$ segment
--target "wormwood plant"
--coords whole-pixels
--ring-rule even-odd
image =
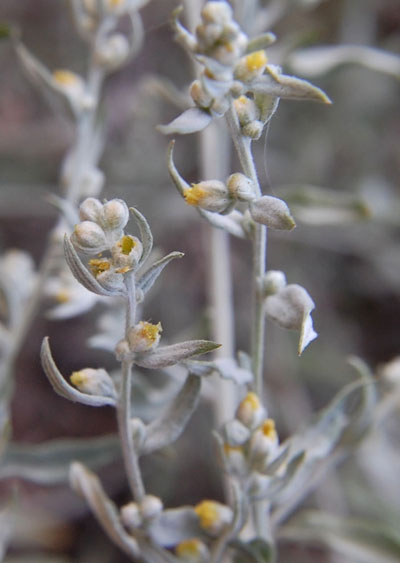
[[[86,80],[66,69],[51,73],[19,42],[16,49],[26,70],[47,93],[65,102],[76,123],[76,139],[63,164],[62,177],[66,197],[55,201],[63,213],[51,239],[47,253],[31,294],[29,313],[18,326],[21,340],[38,300],[37,295],[44,281],[48,292],[59,296],[68,292],[69,298],[53,310],[53,317],[65,318],[90,307],[100,298],[106,298],[108,333],[99,340],[114,353],[119,370],[110,374],[103,368],[84,367],[65,379],[54,360],[48,337],[43,342],[41,354],[43,368],[55,392],[67,399],[93,407],[110,406],[115,410],[121,449],[132,501],[119,508],[108,496],[96,474],[80,461],[72,462],[69,474],[72,488],[85,499],[107,536],[133,560],[150,563],[182,561],[197,563],[234,561],[240,563],[276,561],[279,534],[290,539],[291,529],[282,526],[328,468],[337,464],[366,435],[377,400],[371,373],[360,360],[352,360],[360,378],[343,389],[311,425],[280,443],[274,421],[265,406],[264,371],[265,319],[299,332],[298,355],[316,338],[311,316],[315,304],[304,287],[287,282],[284,272],[266,269],[267,229],[290,231],[296,224],[284,200],[262,192],[252,150],[253,143],[262,137],[282,99],[302,99],[330,104],[327,94],[305,80],[284,74],[281,68],[268,62],[267,51],[276,38],[270,31],[250,39],[235,19],[233,8],[226,0],[205,2],[193,34],[180,23],[180,8],[173,13],[172,24],[176,38],[197,64],[200,72],[190,87],[192,106],[167,125],[158,127],[165,134],[187,134],[201,131],[217,120],[226,124],[241,167],[223,179],[215,178],[188,184],[174,164],[174,140],[169,143],[167,158],[168,174],[187,205],[195,207],[210,226],[247,241],[252,257],[252,286],[251,331],[248,351],[206,360],[196,356],[217,350],[220,344],[207,340],[190,340],[164,345],[161,324],[147,321],[144,306],[147,295],[167,265],[184,255],[176,250],[159,259],[152,259],[153,239],[151,228],[144,215],[121,199],[100,200],[104,177],[98,166],[103,143],[103,131],[99,108],[101,88],[105,75],[125,63],[139,47],[142,35],[138,11],[148,0],[72,0],[76,26],[90,47],[89,70]],[[226,490],[226,503],[205,499],[194,506],[165,508],[162,500],[148,491],[141,470],[141,457],[163,449],[179,437],[197,407],[203,379],[215,374],[238,387],[236,407],[214,434]],[[136,396],[142,370],[160,370],[167,380],[172,370],[179,386],[165,387],[164,407],[146,422],[139,415]],[[130,17],[132,35],[126,38],[117,28],[120,16]],[[70,270],[65,270],[58,253],[62,233],[65,260]],[[303,530],[292,528],[293,538]],[[123,325],[113,331],[120,319]]]

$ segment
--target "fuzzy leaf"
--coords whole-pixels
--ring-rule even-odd
[[[137,287],[143,291],[143,295],[147,293],[153,285],[163,270],[173,259],[178,258],[182,258],[184,255],[184,253],[174,251],[157,261],[137,279]]]
[[[184,363],[192,373],[201,376],[208,376],[215,372],[221,377],[234,382],[239,385],[246,384],[252,381],[253,377],[252,373],[247,369],[241,368],[233,358],[218,358],[212,361],[200,361],[190,360]]]
[[[266,69],[266,74],[252,82],[251,88],[254,92],[270,94],[281,98],[298,99],[314,101],[330,104],[331,102],[327,95],[319,88],[304,80],[291,76],[281,74],[269,65]]]
[[[144,216],[135,208],[131,207],[130,210],[134,217],[139,229],[140,233],[140,238],[143,246],[143,250],[142,255],[140,259],[139,264],[143,264],[146,260],[150,254],[153,247],[153,236],[149,224]]]
[[[109,296],[124,295],[123,289],[110,291],[102,287],[88,270],[82,262],[69,239],[68,235],[65,235],[64,240],[64,252],[67,263],[70,268],[73,275],[81,285],[82,285],[87,289],[92,292],[102,296]]]
[[[275,34],[271,32],[267,32],[254,38],[249,40],[246,50],[246,55],[266,48],[273,44],[276,40]]]
[[[200,131],[206,128],[212,120],[212,117],[210,113],[197,107],[193,107],[186,110],[180,115],[167,125],[158,125],[157,130],[166,135],[178,133],[179,134],[188,134]]]
[[[113,502],[107,497],[97,476],[80,463],[76,462],[71,465],[70,474],[70,480],[72,488],[80,495],[85,498],[96,518],[112,541],[131,557],[138,557],[140,552],[136,540],[130,535],[126,531],[121,523],[118,511]]]
[[[152,521],[149,527],[149,531],[150,535],[157,544],[166,547],[171,547],[185,540],[195,537],[202,536],[203,532],[199,525],[199,519],[193,507],[180,507],[182,508],[168,509],[164,511]]]
[[[50,348],[47,336],[43,341],[41,349],[41,358],[42,366],[55,392],[61,396],[75,402],[77,402],[91,406],[105,406],[103,405],[115,406],[115,399],[96,395],[90,395],[81,392],[68,383],[59,371],[53,359]]]
[[[198,212],[213,226],[217,228],[221,229],[236,237],[241,238],[246,238],[246,234],[243,228],[241,223],[243,216],[241,212],[237,211],[233,211],[228,215],[222,215],[204,210],[198,207]]]
[[[43,485],[51,485],[68,481],[69,465],[74,461],[79,461],[88,465],[92,468],[102,467],[121,456],[119,440],[115,434],[98,438],[80,439],[65,439],[53,440],[40,444],[10,444],[7,449],[0,465],[0,479],[11,478],[18,478]]]
[[[180,435],[185,427],[197,405],[200,393],[201,385],[201,379],[195,375],[189,374],[179,393],[165,411],[155,420],[148,425],[146,431],[146,438],[141,450],[141,454],[147,454],[164,447],[176,440]]]
[[[254,200],[250,204],[250,213],[254,221],[264,225],[275,230],[292,230],[296,225],[287,205],[283,200],[272,196],[263,196]]]
[[[189,185],[179,173],[174,163],[173,157],[173,153],[175,142],[173,139],[168,145],[167,158],[167,167],[171,178],[177,189],[183,197],[185,190],[190,188]]]
[[[275,322],[280,326],[287,329],[300,331],[298,351],[299,356],[308,344],[317,337],[317,333],[314,331],[311,316],[311,311],[315,308],[315,304],[306,290],[298,284],[289,284],[275,294],[267,297],[265,301],[265,313],[267,317]]]
[[[174,365],[181,361],[196,355],[208,353],[220,347],[220,345],[211,341],[201,340],[193,340],[158,348],[151,352],[136,355],[134,361],[139,366],[151,369],[155,369],[162,368]]]

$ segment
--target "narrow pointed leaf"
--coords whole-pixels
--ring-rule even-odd
[[[261,78],[256,79],[252,84],[251,87],[254,92],[262,92],[283,98],[316,101],[329,104],[332,102],[325,93],[319,88],[305,80],[290,76],[284,75],[274,71],[271,67],[267,67],[268,74],[264,74]]]
[[[87,289],[92,292],[102,296],[108,296],[123,295],[123,290],[118,290],[110,291],[102,287],[88,270],[82,262],[69,239],[68,235],[65,235],[64,240],[64,250],[66,261],[73,275],[81,285],[82,285]]]
[[[174,140],[169,143],[168,147],[167,156],[167,167],[171,178],[177,189],[183,197],[185,189],[189,189],[190,187],[189,185],[180,174],[177,169],[174,163],[173,157],[173,153],[175,142]]]
[[[238,211],[233,211],[228,215],[222,215],[204,210],[198,207],[198,211],[202,217],[204,217],[211,225],[215,227],[223,230],[236,237],[241,238],[246,238],[246,234],[241,224],[243,217],[242,213]]]
[[[201,340],[194,340],[158,348],[153,352],[141,354],[136,356],[134,361],[139,366],[151,369],[155,369],[162,368],[174,365],[193,356],[208,353],[220,347],[220,345],[211,341]]]
[[[273,44],[276,40],[276,35],[271,32],[267,32],[254,38],[249,40],[246,50],[246,55],[266,48]]]
[[[186,110],[180,115],[167,125],[158,125],[157,130],[166,135],[178,133],[179,134],[188,134],[200,131],[206,128],[212,120],[212,117],[210,113],[197,107],[193,107]]]
[[[121,522],[117,508],[107,496],[97,476],[80,463],[76,462],[71,465],[70,478],[72,488],[87,501],[92,511],[108,536],[117,545],[127,554],[131,557],[138,557],[140,552],[136,540],[126,532]]]
[[[143,250],[142,255],[140,259],[140,264],[144,263],[150,254],[153,247],[153,236],[149,224],[144,216],[135,208],[131,207],[130,210],[134,217],[139,229],[140,233],[140,238],[143,246]]]
[[[61,396],[75,402],[97,407],[106,405],[115,406],[115,400],[110,397],[106,397],[95,395],[90,395],[81,392],[68,383],[59,371],[53,359],[50,348],[47,336],[43,341],[41,349],[41,358],[42,366],[55,392]]]
[[[74,461],[78,461],[87,465],[92,469],[101,467],[113,461],[121,456],[120,444],[117,435],[109,435],[98,438],[78,439],[65,439],[53,440],[40,444],[9,444],[0,465],[0,479],[11,478],[18,478],[47,486],[68,481],[69,465]]]
[[[179,251],[174,251],[169,254],[156,262],[138,278],[137,283],[137,287],[142,290],[145,295],[148,292],[155,282],[163,270],[173,259],[177,258],[181,258],[185,255]]]
[[[160,449],[173,442],[180,436],[197,405],[200,394],[201,384],[201,378],[195,375],[189,374],[179,393],[165,411],[155,420],[148,425],[146,433],[146,439],[141,449],[141,454],[147,454]]]
[[[232,358],[218,358],[212,361],[203,361],[189,360],[184,364],[189,368],[190,372],[199,376],[207,376],[216,373],[224,379],[230,380],[234,382],[238,385],[242,385],[251,382],[253,378],[252,372],[247,369],[240,367],[236,361]]]

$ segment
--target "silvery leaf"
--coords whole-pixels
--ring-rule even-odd
[[[153,247],[153,236],[149,224],[144,216],[135,208],[131,207],[130,210],[134,217],[139,229],[140,233],[140,238],[143,248],[142,255],[140,259],[139,264],[143,264],[146,260],[150,254]]]
[[[231,358],[218,358],[211,361],[203,361],[189,360],[185,362],[186,367],[190,370],[190,372],[199,376],[207,376],[216,373],[223,378],[234,382],[239,385],[246,384],[252,381],[253,377],[252,373],[250,371],[239,366],[235,360]]]
[[[269,94],[255,93],[254,98],[255,101],[260,113],[259,119],[264,125],[269,122],[269,121],[277,110],[279,104],[280,98]]]
[[[117,435],[109,435],[97,438],[69,439],[61,439],[48,441],[41,444],[32,444],[10,443],[0,464],[0,479],[17,478],[44,485],[51,485],[68,481],[69,466],[72,461],[79,461],[88,465],[92,468],[101,467],[113,461],[121,456],[120,444]]]
[[[298,351],[299,356],[308,344],[317,337],[317,333],[314,331],[311,316],[311,311],[315,308],[315,304],[306,290],[298,284],[289,284],[275,294],[267,297],[265,301],[265,313],[269,319],[274,321],[283,328],[300,331]]]
[[[215,227],[223,230],[236,237],[241,238],[246,238],[246,234],[241,223],[243,216],[241,212],[234,210],[228,215],[222,215],[204,210],[198,207],[199,214],[207,220],[211,225]]]
[[[129,534],[125,530],[120,520],[119,513],[113,502],[107,497],[97,476],[80,463],[76,462],[70,466],[70,480],[72,488],[81,496],[85,498],[96,518],[112,541],[131,557],[139,557],[139,548],[135,539]]]
[[[87,289],[92,292],[102,296],[109,296],[124,295],[123,290],[108,290],[101,286],[91,273],[88,270],[82,262],[69,239],[68,235],[65,235],[64,240],[64,252],[67,263],[70,268],[72,273],[79,283],[80,283]]]
[[[220,347],[220,345],[211,341],[203,340],[194,340],[157,348],[153,351],[141,354],[136,354],[134,361],[139,366],[151,369],[155,369],[162,368],[174,365],[181,361],[196,355],[208,353]]]
[[[283,475],[275,476],[271,478],[267,477],[265,489],[251,495],[253,500],[257,500],[266,499],[278,502],[279,495],[283,493],[286,488],[291,485],[301,467],[303,466],[307,458],[306,452],[302,451],[291,458],[286,467]]]
[[[342,193],[329,189],[305,185],[303,186],[285,186],[278,188],[279,195],[283,195],[284,199],[288,202],[295,217],[302,222],[313,225],[322,225],[351,223],[370,217],[371,211],[365,201],[356,195],[347,193]]]
[[[180,115],[167,125],[158,125],[157,130],[166,135],[177,133],[180,134],[188,134],[200,131],[206,128],[212,120],[211,114],[207,111],[196,107],[193,107],[186,110]]]
[[[233,419],[223,425],[223,434],[224,442],[226,442],[231,446],[240,446],[244,444],[250,437],[250,432],[249,428],[244,425],[237,419]]]
[[[173,139],[168,145],[167,158],[167,167],[171,178],[177,189],[183,197],[185,190],[190,188],[190,186],[179,173],[174,163],[173,158],[173,153],[175,142]]]
[[[115,400],[110,397],[106,397],[95,395],[89,395],[79,391],[67,382],[59,371],[53,359],[50,348],[47,336],[43,341],[41,349],[41,358],[42,366],[55,392],[61,396],[75,402],[97,407],[106,405],[115,406]]]
[[[268,94],[282,98],[310,100],[330,104],[331,102],[327,95],[319,88],[304,80],[294,77],[281,74],[268,65],[266,69],[267,74],[265,74],[251,83],[251,90],[257,93],[263,93]]]
[[[179,507],[181,508],[169,509],[164,511],[151,522],[148,529],[151,537],[157,544],[166,547],[171,547],[183,541],[195,537],[203,536],[203,531],[200,527],[198,517],[193,507]]]
[[[128,56],[124,63],[125,64],[131,59],[135,57],[141,48],[143,44],[144,38],[144,33],[143,22],[141,17],[137,11],[136,7],[132,10],[128,10],[128,16],[131,22],[130,41],[130,47]]]
[[[146,438],[140,453],[143,455],[162,448],[176,440],[181,434],[197,405],[200,393],[201,385],[201,379],[195,375],[189,374],[184,384],[178,394],[165,411],[155,420],[148,425],[146,431]]]
[[[144,295],[148,292],[163,270],[173,259],[177,258],[181,258],[185,255],[179,251],[174,251],[154,263],[150,268],[140,275],[136,282],[138,288],[142,290]]]
[[[268,543],[259,537],[247,542],[236,540],[230,544],[234,548],[236,554],[232,563],[276,563],[276,555],[274,546]]]
[[[253,220],[275,230],[292,230],[296,225],[287,205],[283,200],[272,196],[263,196],[252,201],[249,208],[251,216]]]
[[[179,16],[183,10],[183,6],[181,5],[174,9],[171,16],[172,26],[174,30],[175,34],[175,40],[179,43],[191,54],[196,50],[197,46],[197,42],[194,36],[185,29],[179,21]]]
[[[338,45],[336,46],[323,46],[316,48],[303,49],[295,52],[289,56],[288,63],[291,67],[301,74],[309,76],[316,76],[329,72],[338,66],[346,64],[358,64],[366,67],[372,70],[385,73],[400,78],[400,57],[396,54],[372,47],[356,45]]]
[[[254,38],[249,40],[246,50],[246,55],[266,48],[272,44],[276,41],[276,35],[271,32],[267,32]]]

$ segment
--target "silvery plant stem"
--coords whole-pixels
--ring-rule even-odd
[[[134,500],[138,503],[144,498],[145,492],[140,470],[138,456],[136,451],[132,432],[130,426],[131,391],[132,373],[132,360],[122,360],[122,378],[119,399],[117,407],[117,414],[118,426],[127,478]],[[136,310],[136,290],[134,273],[130,272],[125,277],[125,284],[127,292],[126,333],[127,338],[129,328],[135,324]]]

